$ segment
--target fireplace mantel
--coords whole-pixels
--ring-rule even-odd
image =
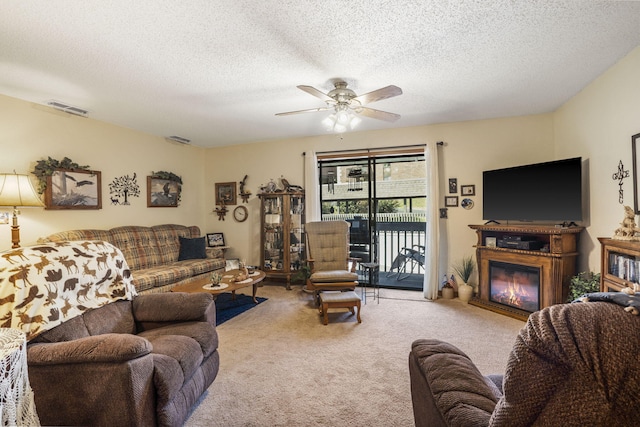
[[[490,301],[489,294],[489,262],[494,261],[539,268],[540,272],[540,309],[556,304],[565,302],[568,294],[571,277],[575,275],[578,252],[577,246],[579,234],[584,227],[562,227],[538,225],[526,225],[522,226],[512,225],[505,226],[492,224],[494,225],[468,225],[477,232],[476,257],[478,265],[479,281],[478,295],[473,298],[469,303],[523,320],[527,319],[530,313],[516,308]],[[516,238],[538,242],[543,248],[532,250],[518,249],[514,247],[499,247],[494,243]]]

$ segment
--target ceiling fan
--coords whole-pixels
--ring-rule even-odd
[[[346,130],[348,125],[353,128],[360,120],[355,114],[357,114],[376,119],[392,122],[397,121],[401,116],[397,114],[365,107],[365,105],[403,94],[401,88],[393,85],[387,86],[359,96],[352,90],[347,87],[347,83],[341,80],[334,81],[335,88],[326,94],[315,88],[310,86],[302,85],[296,86],[300,89],[324,101],[328,105],[324,107],[279,113],[275,115],[281,116],[312,112],[333,111],[333,113],[322,122],[329,128],[341,133]]]

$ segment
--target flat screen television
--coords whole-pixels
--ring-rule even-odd
[[[487,171],[483,171],[483,219],[487,221],[524,221],[571,222],[582,221],[582,162],[580,157]]]

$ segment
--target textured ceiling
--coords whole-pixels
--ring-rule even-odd
[[[326,133],[320,122],[328,113],[315,113],[278,117],[274,113],[325,106],[324,102],[295,87],[308,84],[326,93],[333,88],[332,79],[343,78],[358,95],[392,84],[400,87],[405,94],[369,105],[373,108],[397,113],[403,117],[394,124],[365,117],[357,129],[367,130],[552,112],[640,43],[640,1],[462,0],[274,0],[142,0],[30,0],[3,0],[0,4],[0,93],[40,104],[55,100],[89,110],[92,118],[161,136],[177,135],[191,140],[194,146],[217,146]]]

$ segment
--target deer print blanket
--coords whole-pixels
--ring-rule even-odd
[[[121,251],[111,244],[103,241],[70,241],[66,242],[51,243],[13,249],[0,253],[0,327],[18,329],[25,332],[28,341],[43,332],[87,311],[120,300],[130,300],[137,294],[131,280],[131,273]]]

